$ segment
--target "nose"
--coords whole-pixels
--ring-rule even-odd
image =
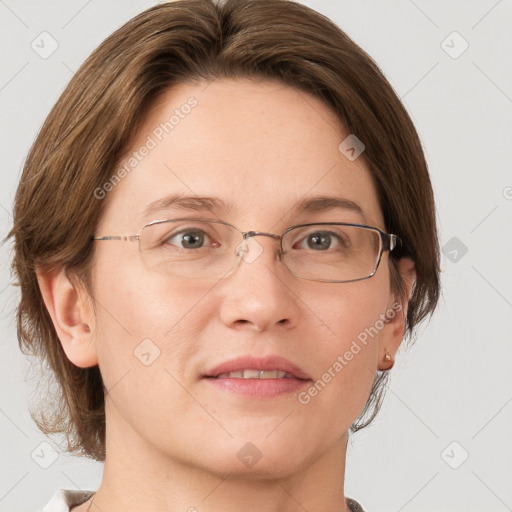
[[[258,331],[268,330],[278,326],[286,329],[291,328],[297,324],[300,315],[297,296],[293,290],[296,279],[280,260],[280,251],[279,236],[268,233],[256,232],[244,233],[244,240],[237,249],[239,256],[237,265],[224,279],[222,291],[222,304],[220,310],[221,320],[228,326],[234,328],[248,328]],[[261,235],[258,241],[254,237]]]

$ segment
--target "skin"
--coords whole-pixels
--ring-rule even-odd
[[[200,378],[204,371],[235,356],[276,354],[288,358],[316,380],[344,353],[361,331],[374,324],[397,300],[390,291],[387,252],[373,278],[351,283],[322,283],[295,278],[275,256],[275,243],[270,237],[255,237],[263,252],[251,263],[243,262],[229,278],[192,283],[144,268],[136,242],[97,242],[93,272],[93,298],[71,283],[63,270],[38,273],[45,301],[68,359],[81,368],[99,364],[106,388],[107,445],[103,479],[91,509],[107,512],[141,509],[166,512],[187,510],[210,511],[307,511],[346,510],[343,490],[347,431],[366,403],[376,370],[390,368],[403,336],[407,297],[402,300],[403,307],[307,406],[299,403],[295,392],[270,399],[250,398],[220,390]],[[331,110],[318,99],[281,84],[243,80],[217,80],[213,82],[181,85],[166,92],[151,109],[130,150],[138,150],[155,128],[193,95],[199,103],[104,199],[106,207],[96,235],[136,234],[150,220],[188,214],[168,208],[144,220],[140,214],[147,204],[172,193],[219,197],[237,209],[213,215],[242,229],[277,233],[302,222],[363,222],[385,229],[372,178],[362,158],[350,162],[337,148],[348,134]],[[290,217],[290,210],[299,200],[312,195],[341,196],[360,204],[365,216],[344,209]],[[147,337],[160,348],[160,356],[149,366],[142,365],[132,352]],[[263,455],[253,467],[246,467],[236,455],[247,442],[253,443]],[[400,268],[409,295],[414,275],[412,261],[403,259]],[[72,510],[87,510],[90,501]],[[383,359],[387,348],[393,360]]]

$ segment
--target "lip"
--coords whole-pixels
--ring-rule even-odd
[[[311,378],[300,368],[287,359],[277,356],[258,357],[250,356],[244,356],[221,363],[209,370],[202,376],[205,381],[214,385],[217,389],[253,398],[266,399],[299,391],[303,387],[310,384]],[[214,378],[221,374],[245,369],[262,370],[276,370],[283,371],[291,375],[291,377],[281,378],[257,379],[232,378],[228,377]]]
[[[271,355],[266,357],[244,356],[226,361],[205,372],[203,376],[213,378],[221,374],[248,369],[252,369],[262,371],[269,371],[274,370],[283,371],[292,375],[295,379],[302,380],[310,380],[310,377],[299,367],[290,361],[282,357]],[[276,379],[267,379],[270,380],[278,380]]]

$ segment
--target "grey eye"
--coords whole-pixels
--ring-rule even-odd
[[[203,247],[205,242],[205,238],[208,239],[210,238],[201,230],[195,229],[187,229],[175,234],[171,237],[169,237],[166,243],[176,245],[181,248],[188,249],[194,249]]]
[[[298,242],[298,247],[294,246],[294,248],[310,249],[317,252],[326,251],[330,249],[344,249],[350,247],[350,240],[347,239],[331,231],[315,231],[307,234],[303,239]]]
[[[316,249],[328,249],[331,244],[331,235],[326,232],[319,232],[313,235],[309,235],[306,240],[309,248]]]

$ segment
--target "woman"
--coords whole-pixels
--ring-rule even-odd
[[[332,22],[305,6],[284,0],[228,1],[182,0],[148,9],[107,38],[76,73],[47,119],[29,155],[17,193],[14,214],[15,269],[23,293],[17,317],[21,348],[44,357],[60,385],[55,411],[36,420],[43,433],[66,433],[69,451],[105,462],[102,483],[96,492],[59,491],[44,510],[104,511],[140,509],[153,511],[198,510],[362,510],[361,504],[345,496],[343,487],[348,434],[370,424],[380,406],[388,374],[402,340],[435,309],[439,292],[439,259],[433,195],[423,151],[410,118],[375,63]]]

